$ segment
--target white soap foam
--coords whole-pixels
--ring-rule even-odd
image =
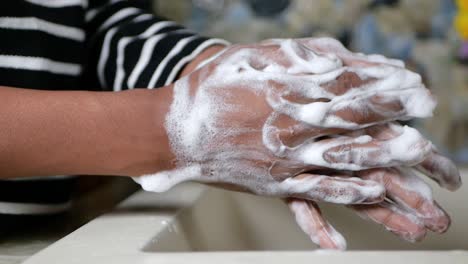
[[[168,190],[179,183],[186,181],[193,180],[197,178],[201,174],[201,170],[200,166],[196,165],[191,166],[183,167],[179,169],[175,169],[170,171],[164,171],[153,174],[143,175],[142,176],[133,178],[136,182],[140,184],[144,190],[148,191],[159,192],[163,192]]]
[[[396,181],[402,189],[407,190],[409,194],[412,192],[417,194],[424,199],[426,204],[433,204],[433,197],[431,187],[420,177],[415,169],[410,167],[399,167],[398,170],[401,176],[400,181]],[[430,218],[443,216],[445,214],[440,210],[431,208],[429,212],[424,212],[426,208],[413,208],[410,206],[403,200],[398,197],[391,197],[395,200],[400,204],[407,210],[411,212],[421,218]],[[425,204],[421,204],[421,206],[425,206]]]
[[[274,53],[259,46],[235,46],[226,49],[195,72],[179,80],[174,84],[173,101],[166,117],[166,128],[171,147],[177,159],[177,169],[144,176],[136,179],[145,190],[164,191],[181,181],[219,182],[235,184],[258,194],[277,196],[287,196],[295,192],[305,192],[312,190],[320,190],[316,185],[319,181],[290,181],[284,184],[270,174],[271,165],[279,160],[286,167],[284,171],[291,169],[290,176],[294,176],[297,166],[302,163],[339,169],[359,170],[366,167],[361,164],[332,163],[325,161],[323,154],[332,147],[351,142],[362,144],[370,140],[367,136],[355,139],[339,140],[323,143],[306,140],[303,144],[293,148],[284,145],[278,136],[282,129],[276,128],[273,121],[281,114],[286,114],[297,120],[317,128],[340,127],[356,129],[372,125],[355,123],[341,119],[335,112],[349,106],[356,110],[362,108],[355,98],[370,98],[380,92],[412,88],[415,93],[425,89],[414,75],[393,61],[369,67],[344,66],[336,51],[345,52],[334,40],[318,40],[312,45],[294,40],[271,40],[268,45],[278,45]],[[378,78],[378,81],[356,87],[338,96],[323,87],[345,71],[354,72],[363,79]],[[405,137],[389,142],[386,146],[392,162],[402,160],[397,155],[407,158],[419,155],[417,148],[407,151],[403,145],[414,144],[416,136],[403,133]],[[283,97],[289,94],[300,94],[306,99],[328,98],[330,102],[316,102],[305,104],[290,102]],[[345,203],[354,200],[348,196],[329,198],[316,192],[315,198],[336,202]],[[412,112],[423,113],[432,111],[423,108],[430,104],[408,101],[418,109]],[[360,60],[385,61],[382,57],[359,55]],[[272,109],[259,109],[251,103],[266,101]],[[364,161],[372,152],[363,151],[357,161]],[[236,96],[255,96],[259,100],[239,100]],[[374,188],[366,195],[376,195],[380,190]],[[312,46],[328,46],[334,49],[329,51]],[[422,101],[429,101],[430,97],[424,97]]]
[[[342,235],[320,215],[318,211],[314,210],[313,212],[307,205],[307,201],[301,200],[295,200],[288,202],[288,204],[292,212],[294,213],[296,221],[299,226],[310,238],[315,244],[320,245],[320,236],[319,232],[323,232],[323,234],[331,240],[339,250],[345,250],[347,245],[346,246],[346,241]]]
[[[300,160],[304,163],[343,170],[361,170],[374,167],[387,167],[405,165],[411,166],[421,162],[432,152],[432,144],[423,138],[421,134],[415,129],[407,126],[398,128],[401,134],[386,141],[374,142],[375,146],[358,147],[356,144],[362,145],[372,142],[372,138],[366,134],[355,138],[349,137],[336,138],[325,142],[320,141],[316,142],[311,142],[299,146],[295,152],[295,159]],[[330,152],[329,150],[334,148],[352,144],[356,147],[343,148],[336,152]],[[325,154],[336,159],[333,163],[325,159]]]
[[[402,133],[398,136],[386,142],[385,146],[392,155],[390,156],[398,161],[402,162],[406,162],[407,165],[413,165],[417,164],[421,162],[430,154],[432,150],[432,143],[426,140],[422,136],[416,129],[415,129],[404,125]]]
[[[335,55],[330,53],[328,54],[318,54],[314,51],[308,48],[299,42],[295,41],[291,39],[290,39],[279,42],[279,44],[283,51],[289,58],[295,62],[286,71],[287,73],[294,74],[300,74],[306,72],[316,74],[321,74],[329,72],[338,68],[342,66],[341,60]],[[303,55],[303,57],[298,56],[298,54]],[[309,62],[313,61],[313,63]],[[303,70],[307,69],[306,71]]]
[[[399,207],[398,205],[390,203],[383,203],[382,205],[397,214],[405,216],[408,219],[413,223],[422,227],[423,227],[423,224],[421,220],[415,215]],[[410,242],[415,242],[419,239],[422,234],[415,233],[411,233],[407,231],[405,231],[393,229],[389,226],[385,226],[385,228],[389,231],[394,232],[399,236],[404,239]]]
[[[312,176],[305,178],[289,178],[281,182],[280,188],[284,189],[284,192],[294,194],[310,193],[310,197],[320,201],[329,202],[340,204],[352,204],[365,202],[370,198],[377,198],[384,194],[385,190],[383,186],[379,184],[370,184],[358,178],[347,178],[346,181],[342,180],[340,181],[326,182],[327,179],[330,179],[330,176]]]

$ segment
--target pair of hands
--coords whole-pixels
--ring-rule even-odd
[[[432,144],[413,128],[399,125],[396,121],[431,115],[435,102],[417,74],[405,69],[402,62],[381,56],[352,53],[335,40],[326,38],[312,39],[269,40],[253,45],[235,45],[229,47],[174,84],[172,102],[165,125],[173,153],[177,159],[174,169],[135,178],[145,190],[162,192],[183,181],[197,181],[255,194],[283,198],[292,210],[300,227],[319,247],[345,249],[346,241],[322,216],[316,200],[347,205],[358,214],[384,226],[392,232],[409,241],[421,240],[428,230],[441,233],[449,228],[450,218],[433,199],[430,188],[415,172],[420,171],[449,190],[455,190],[461,183],[457,168],[452,162],[437,153]]]

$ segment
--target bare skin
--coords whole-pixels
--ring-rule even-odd
[[[4,87],[0,87],[0,119],[2,123],[0,130],[0,178],[25,177],[69,174],[138,176],[176,168],[176,158],[170,146],[164,123],[172,101],[174,84],[154,90],[133,90],[115,93],[109,92],[61,91],[41,91]],[[387,192],[371,197],[360,195],[353,203],[377,203],[368,207],[354,206],[355,210],[361,211],[375,221],[388,227],[415,228],[411,231],[417,241],[426,230],[436,226],[406,225],[403,217],[389,217],[394,213],[381,203],[385,195],[401,196],[401,192],[391,184],[393,178],[383,176],[378,167],[392,166],[396,164],[358,164],[373,170],[353,173],[354,178],[350,180],[347,173],[336,169],[290,161],[278,156],[258,144],[261,139],[258,134],[247,138],[235,137],[237,144],[257,147],[270,158],[280,161],[272,169],[274,178],[268,180],[273,184],[279,183],[287,178],[306,179],[321,177],[320,191],[330,190],[344,182],[350,183],[351,189],[341,189],[349,194],[355,194],[362,187],[385,185]],[[279,114],[274,123],[278,138],[288,146],[292,147],[310,138],[320,138],[317,142],[336,141],[340,139],[320,137],[348,133],[350,129],[363,129],[369,126],[407,117],[399,100],[383,100],[378,96],[369,96],[366,101],[376,109],[389,110],[390,115],[384,116],[375,111],[354,112],[350,109],[336,110],[330,114],[357,125],[353,127],[328,127],[318,128],[292,118],[277,105]],[[271,113],[272,109],[262,97],[260,101],[251,93],[245,90],[241,97],[233,97],[231,103],[246,105],[244,112],[252,107],[256,115],[244,115],[240,112],[226,113],[232,124],[258,128]],[[325,233],[319,233],[327,230],[327,225],[314,201],[314,195],[295,192],[292,196],[284,192],[266,194],[289,199],[307,205],[295,207],[311,210],[310,224],[324,223],[312,226],[309,231],[318,233],[320,246],[326,248],[341,248]],[[319,52],[336,53],[346,66],[358,68],[380,63],[380,58],[369,59],[344,51],[338,46],[326,46],[313,42],[305,44]],[[353,87],[379,81],[378,79],[363,80],[345,71],[334,80],[325,83],[323,87],[327,92],[339,96]],[[187,76],[194,88],[203,78],[203,71],[195,70],[200,63],[220,51],[223,47],[216,46],[207,49],[184,69],[182,76]],[[299,72],[294,75],[285,75],[286,79],[270,82],[273,90],[281,91],[295,80],[306,78],[307,72]],[[225,181],[213,182],[205,181],[223,187],[251,192],[250,186]],[[384,140],[376,135],[369,143],[353,145],[347,149],[364,149],[381,146]],[[277,47],[265,41],[261,56],[271,56],[272,61],[277,60]],[[292,93],[284,98],[300,104],[320,102],[321,98],[311,100]],[[426,159],[405,161],[401,164],[433,168],[432,163]],[[351,164],[355,161],[334,155],[330,155],[327,161],[331,164]],[[421,199],[416,194],[401,198],[410,206],[418,207],[418,203],[413,203],[413,199]],[[251,66],[262,72],[265,65],[260,65],[253,58]],[[448,224],[443,215],[442,222],[437,228],[442,233]],[[289,61],[279,58],[278,64],[287,69]],[[263,166],[266,160],[252,161],[252,166]],[[257,49],[257,44],[245,47],[236,47],[236,49]],[[443,175],[451,180],[457,176],[449,172]],[[208,65],[204,72],[209,72],[213,66]],[[431,201],[428,206],[435,208],[436,204]],[[347,138],[359,137],[350,133]],[[323,169],[328,169],[329,174],[323,174]],[[397,229],[395,233],[408,231]],[[421,143],[427,142],[421,137]],[[354,140],[344,141],[348,144]]]
[[[202,143],[194,144],[195,155],[187,154],[180,161],[179,166],[200,164],[203,174],[186,177],[187,173],[180,177],[170,171],[163,177],[156,175],[148,177],[148,190],[163,191],[173,184],[187,180],[193,180],[257,194],[285,197],[303,230],[310,235],[313,241],[322,247],[344,249],[344,240],[322,217],[314,200],[338,203],[356,203],[355,209],[359,214],[364,215],[405,239],[415,242],[423,238],[427,230],[441,233],[448,229],[450,220],[447,214],[431,199],[414,190],[413,182],[406,181],[407,176],[398,169],[376,169],[353,173],[337,170],[337,166],[352,169],[354,164],[364,169],[397,166],[414,166],[449,189],[454,190],[461,184],[456,167],[447,159],[433,152],[428,141],[421,137],[409,145],[403,144],[405,151],[392,156],[392,146],[406,129],[401,127],[398,131],[382,125],[374,125],[397,119],[411,119],[411,105],[419,101],[406,101],[414,95],[409,93],[404,97],[385,97],[385,92],[372,90],[373,85],[385,82],[386,74],[381,79],[373,77],[364,79],[353,73],[353,66],[362,69],[382,66],[402,69],[404,64],[377,56],[371,57],[351,53],[335,42],[299,39],[306,47],[299,46],[293,54],[305,59],[309,50],[335,53],[348,69],[331,80],[321,83],[321,87],[330,93],[314,93],[315,86],[306,82],[311,79],[322,81],[326,78],[311,78],[317,75],[310,69],[295,68],[296,72],[290,75],[289,68],[298,65],[276,44],[282,41],[267,41],[259,45],[236,46],[229,49],[210,63],[188,76],[188,88],[194,99],[201,88],[203,95],[214,94],[216,103],[222,104],[224,97],[229,99],[224,102],[227,108],[220,107],[216,111],[221,123],[208,123],[200,129],[216,127],[200,133],[206,137]],[[283,99],[299,103],[302,108],[305,104],[326,103],[344,94],[357,90],[368,89],[367,98],[356,97],[361,108],[353,109],[352,104],[329,114],[351,123],[353,127],[325,126],[315,123],[311,125],[290,115],[289,108],[281,112],[282,97],[275,97],[275,93],[283,94]],[[323,156],[329,164],[302,163],[287,154],[296,150],[305,141],[311,142],[313,151],[334,142],[341,142],[326,149]],[[369,188],[369,182],[378,182],[386,187],[387,198],[395,200],[395,204],[381,203],[371,206],[361,205],[370,202],[360,190]],[[271,141],[275,143],[269,150],[259,140],[264,123],[275,110],[281,111],[268,130],[274,132]],[[403,80],[413,79],[410,85],[399,83],[392,88],[401,93],[412,92],[409,88],[420,85],[420,79],[405,71],[406,77],[401,76]],[[247,87],[251,84],[262,85],[263,81],[268,82],[267,95],[273,95],[275,104],[265,103],[263,90]],[[215,71],[227,61],[227,70],[217,79]],[[343,202],[342,197],[332,197],[336,192],[357,198]],[[225,162],[222,153],[232,153],[240,150],[240,156],[230,154]],[[362,136],[368,136],[370,140],[363,142],[353,140]],[[237,68],[228,62],[238,63],[244,59],[248,60]],[[198,104],[196,100],[187,106],[187,114],[192,111],[192,105]],[[308,181],[318,182],[311,190],[307,188]],[[252,70],[256,72],[253,77],[241,75]],[[216,131],[237,131],[230,136]],[[290,188],[291,182],[300,185],[299,189]],[[259,78],[272,72],[276,73],[273,77]],[[370,181],[355,181],[352,175]],[[279,188],[262,189],[255,186],[271,186]],[[266,157],[253,155],[249,155],[249,150],[256,154],[263,153]],[[229,164],[227,171],[217,164]],[[286,193],[282,188],[283,182],[287,186]],[[201,101],[200,105],[206,105],[210,101]],[[423,211],[418,201],[424,201]],[[266,70],[272,63],[276,68]],[[373,197],[374,202],[384,197]],[[307,87],[306,91],[294,88]],[[417,155],[407,155],[415,150]],[[303,96],[312,90],[312,95]],[[259,168],[269,169],[268,173]],[[146,178],[141,183],[145,187]],[[306,84],[300,83],[303,77]],[[439,161],[435,167],[434,159]],[[252,51],[253,57],[246,51]],[[167,184],[166,178],[172,182]]]
[[[449,228],[451,220],[449,216],[430,195],[430,187],[416,175],[414,171],[422,172],[426,176],[435,181],[442,187],[453,191],[460,187],[461,181],[457,168],[453,163],[433,150],[424,161],[411,168],[377,168],[351,173],[363,179],[378,182],[385,186],[386,194],[386,200],[372,205],[353,205],[349,207],[362,217],[383,226],[389,231],[403,239],[412,242],[421,241],[429,231],[437,233],[444,233]],[[297,222],[310,237],[315,238],[316,243],[322,248],[343,249],[342,244],[337,243],[336,236],[340,237],[329,222],[324,218],[318,206],[314,201],[297,199],[285,199],[289,206],[296,217],[308,219],[308,221]],[[352,131],[350,135],[366,134],[380,140],[387,140],[398,135],[399,124],[385,124],[358,131]]]
[[[0,115],[2,122],[0,129],[0,169],[2,178],[74,174],[93,175],[137,175],[141,173],[169,167],[169,147],[162,126],[164,113],[168,106],[164,98],[170,98],[171,87],[154,90],[135,90],[116,93],[69,91],[41,91],[4,87],[0,87],[0,96],[2,100]],[[160,148],[154,148],[147,142],[159,142]],[[161,117],[154,113],[162,113]]]
[[[61,91],[44,91],[6,87],[0,87],[0,119],[2,123],[0,127],[0,178],[33,177],[39,176],[76,174],[87,175],[112,175],[135,176],[171,168],[173,159],[163,125],[165,116],[172,98],[172,85],[152,90],[142,89],[117,92]],[[183,69],[182,76],[194,70],[198,64],[225,47],[219,46],[209,47]]]

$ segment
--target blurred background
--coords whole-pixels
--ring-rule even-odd
[[[248,43],[270,38],[281,38],[323,36],[335,37],[351,50],[367,53],[377,53],[404,60],[409,68],[421,74],[427,87],[438,97],[439,105],[433,119],[413,121],[413,125],[417,127],[437,145],[440,151],[448,155],[458,163],[468,165],[468,0],[296,0],[179,0],[175,1],[155,0],[154,5],[155,12],[185,25],[192,30],[211,36],[221,37],[234,43]]]

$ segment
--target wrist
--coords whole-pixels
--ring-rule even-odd
[[[141,89],[117,93],[118,94],[133,93],[125,96],[132,97],[132,102],[128,104],[128,109],[123,111],[129,115],[129,120],[123,123],[128,131],[128,138],[132,138],[135,143],[126,155],[122,155],[121,159],[116,156],[117,160],[132,158],[131,159],[117,163],[117,166],[113,168],[114,174],[120,175],[139,176],[146,174],[153,174],[162,171],[174,169],[176,158],[171,149],[165,125],[165,120],[173,98],[173,84],[156,89]],[[186,65],[179,77],[180,78],[194,71],[199,64],[212,57],[225,48],[225,45],[213,45],[203,50],[196,58]]]
[[[153,111],[151,112],[153,117],[152,119],[153,133],[154,138],[152,142],[154,148],[157,156],[152,156],[151,158],[156,161],[153,168],[148,168],[148,171],[143,173],[144,174],[173,169],[175,166],[176,158],[171,148],[169,138],[165,124],[166,120],[166,116],[170,109],[173,98],[173,83],[164,87],[159,88],[155,90],[150,90],[152,93],[151,98],[151,102],[149,102],[149,107],[151,107]]]

